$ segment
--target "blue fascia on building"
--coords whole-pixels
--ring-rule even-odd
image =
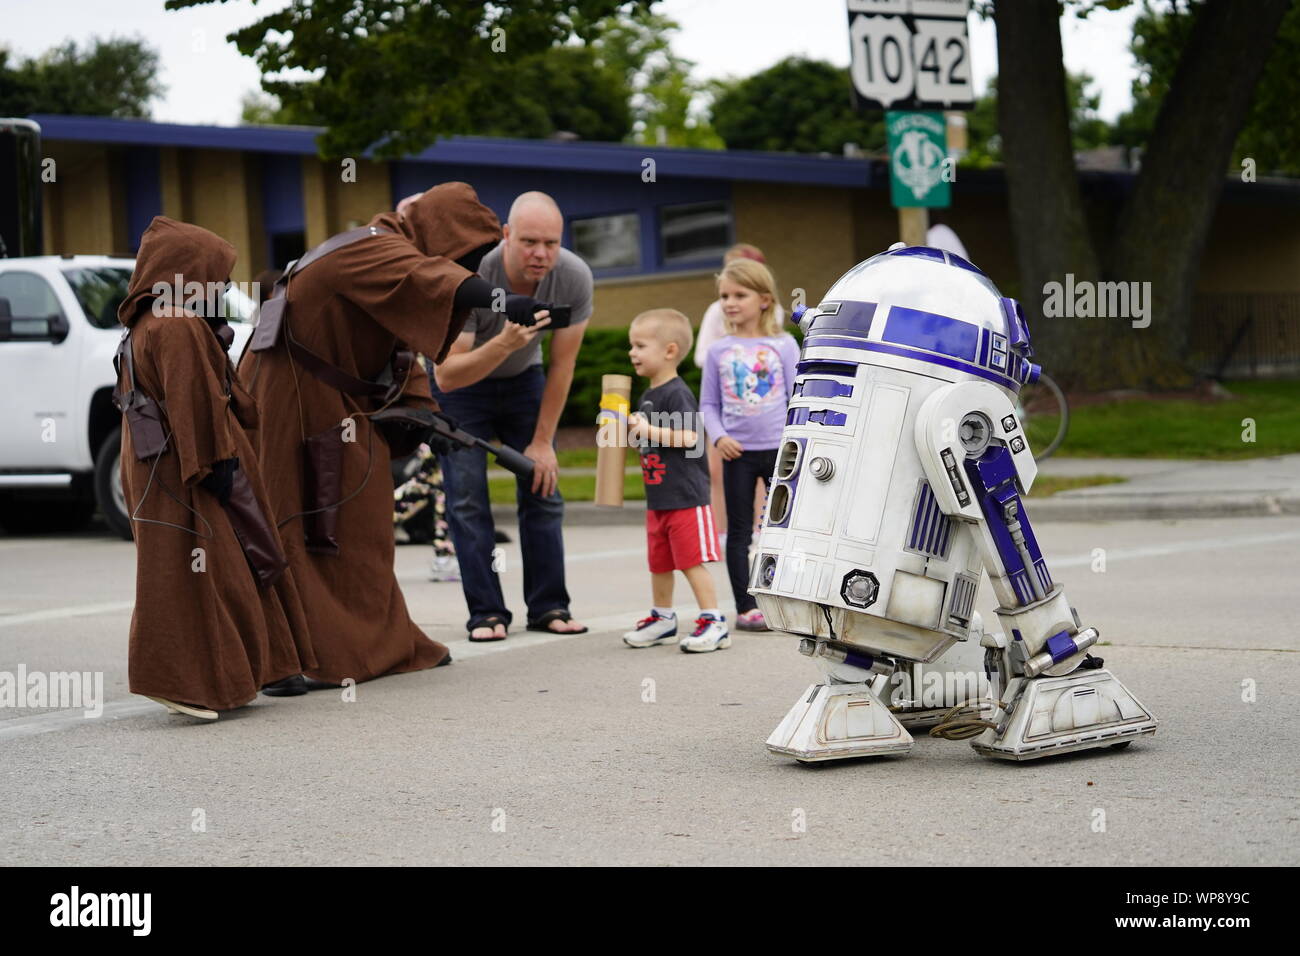
[[[533,188],[553,195],[566,215],[564,244],[572,246],[571,223],[576,219],[631,213],[639,216],[641,256],[640,266],[598,271],[601,276],[634,275],[718,266],[718,258],[666,263],[658,221],[662,207],[694,203],[731,202],[734,181],[882,190],[888,189],[888,173],[879,160],[743,151],[684,149],[608,143],[542,141],[469,136],[444,138],[418,154],[389,162],[393,202],[440,182],[459,179],[473,184],[484,202],[504,220],[516,194]],[[300,181],[293,168],[296,158],[316,155],[320,127],[202,126],[124,119],[40,114],[33,117],[47,140],[109,144],[125,147],[141,159],[157,148],[226,149],[261,155],[263,211],[268,233],[304,229]],[[126,187],[133,247],[141,229],[161,208],[156,151],[151,162],[131,163],[133,173]]]

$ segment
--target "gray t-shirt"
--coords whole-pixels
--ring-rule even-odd
[[[539,283],[533,298],[543,302],[572,306],[571,326],[587,321],[592,314],[593,280],[591,270],[581,258],[569,250],[561,248],[554,266]],[[542,364],[541,335],[530,344],[512,352],[487,378],[503,378],[516,376],[532,366]],[[472,310],[462,332],[475,332],[474,349],[497,335],[506,321],[505,312],[495,312],[488,307]],[[477,273],[495,288],[503,288],[509,294],[511,290],[505,269],[502,243],[483,258]]]

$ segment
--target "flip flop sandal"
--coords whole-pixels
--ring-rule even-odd
[[[472,642],[488,642],[504,640],[507,635],[482,637],[473,637],[473,630],[480,628],[490,628],[494,629],[498,624],[508,629],[508,624],[503,617],[496,615],[491,615],[474,622],[468,629],[468,640]]]
[[[572,618],[570,612],[566,609],[556,609],[545,613],[535,621],[529,621],[526,630],[557,634],[578,634],[587,633],[590,628],[584,627],[576,631],[554,631],[548,625],[556,621],[570,622]]]

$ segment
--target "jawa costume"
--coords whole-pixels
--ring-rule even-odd
[[[502,238],[498,219],[465,183],[447,183],[428,190],[399,216],[388,212],[309,251],[279,282],[240,365],[239,373],[262,411],[258,448],[291,568],[303,598],[318,663],[305,673],[330,685],[433,667],[449,661],[447,647],[428,638],[412,621],[394,573],[393,486],[389,461],[413,451],[421,436],[370,422],[368,414],[397,407],[438,410],[414,351],[440,361],[463,326],[469,310],[456,293],[474,274],[479,258]]]
[[[127,296],[117,313],[126,330],[117,356],[118,388],[114,397],[123,413],[121,480],[137,548],[137,581],[129,650],[130,692],[158,699],[172,710],[213,720],[216,712],[248,704],[263,686],[289,678],[314,665],[302,603],[289,575],[249,432],[257,427],[256,405],[236,377],[226,351],[234,334],[218,316],[216,295],[179,302],[159,301],[153,287],[200,284],[210,291],[228,280],[236,257],[233,246],[207,230],[159,216],[144,232]],[[205,307],[186,311],[201,300]]]

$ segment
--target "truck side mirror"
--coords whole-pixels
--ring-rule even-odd
[[[40,317],[14,317],[0,313],[0,341],[48,341],[58,345],[66,339],[71,329],[64,315],[58,313]]]

